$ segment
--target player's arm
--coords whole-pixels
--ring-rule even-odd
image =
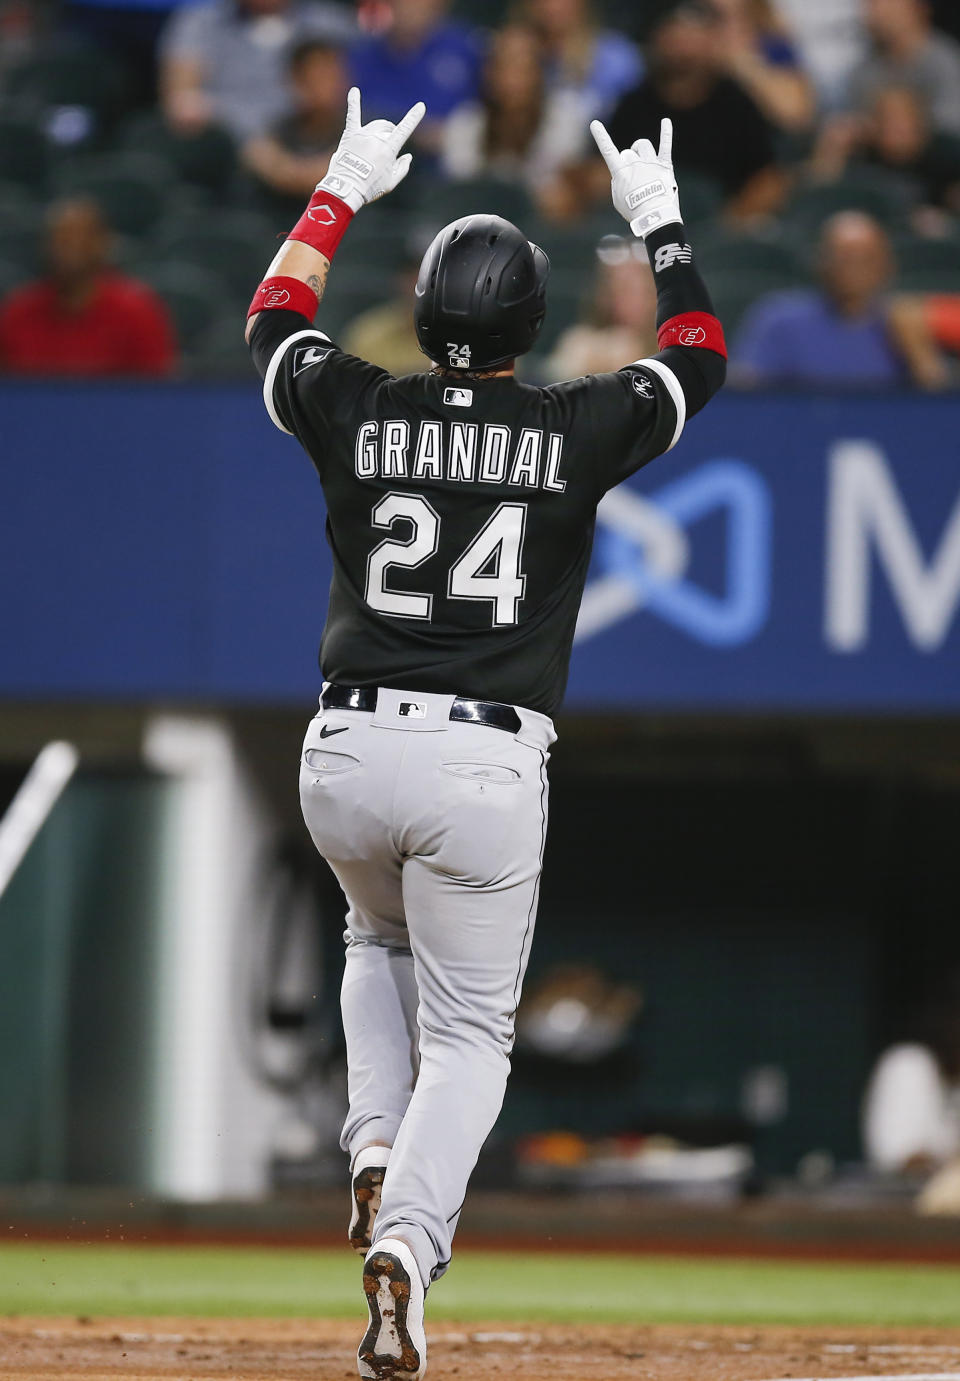
[[[672,161],[672,122],[662,120],[659,151],[646,139],[638,139],[628,150],[618,150],[600,121],[591,123],[591,130],[611,174],[613,204],[629,223],[633,233],[644,240],[654,275],[658,302],[657,317],[659,353],[642,364],[664,379],[677,409],[677,437],[686,418],[703,408],[725,382],[727,353],[722,327],[715,314],[709,293],[695,263],[692,249],[686,241]]]
[[[327,342],[327,336],[313,328],[314,317],[323,295],[332,258],[354,215],[365,205],[394,189],[408,172],[412,155],[399,152],[426,112],[423,103],[416,104],[398,124],[383,120],[361,124],[360,91],[353,87],[348,94],[345,129],[326,175],[318,185],[304,213],[272,261],[250,304],[246,335],[256,367],[265,381],[265,400],[272,417],[280,424],[283,408],[278,415],[274,386],[287,348],[296,340]]]

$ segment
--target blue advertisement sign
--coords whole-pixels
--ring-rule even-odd
[[[749,397],[726,393],[689,424],[681,443],[604,499],[571,668],[568,708],[714,710],[940,712],[960,711],[960,402],[953,399]],[[255,387],[244,385],[6,385],[0,387],[4,463],[0,483],[0,695],[10,698],[109,697],[309,703],[319,690],[316,656],[330,570],[320,484],[297,444],[271,427]]]

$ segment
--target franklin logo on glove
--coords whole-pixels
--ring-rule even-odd
[[[632,209],[654,196],[663,194],[666,190],[662,182],[656,182],[630,193],[627,199],[628,206]]]
[[[364,180],[368,179],[373,171],[372,165],[348,150],[344,150],[337,153],[333,161],[348,168]]]

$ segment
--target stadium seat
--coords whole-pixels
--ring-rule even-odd
[[[904,236],[894,242],[899,269],[897,285],[900,290],[915,292],[960,292],[960,240],[951,238],[934,240],[912,236]]]
[[[168,307],[173,317],[180,347],[186,353],[190,353],[210,330],[211,325],[222,312],[224,297],[222,283],[216,276],[190,263],[167,260],[150,269],[145,269],[136,275],[156,291]],[[243,323],[242,314],[238,312],[233,320],[235,331],[242,337]]]
[[[163,257],[189,262],[216,275],[244,307],[251,297],[279,243],[271,224],[250,212],[235,212],[225,217],[199,214],[170,216],[161,226],[153,242],[154,247]]]
[[[490,29],[497,27],[506,19],[512,0],[484,0],[483,15],[483,24]],[[451,9],[452,15],[470,26],[475,26],[477,22],[477,9],[476,0],[454,0]]]
[[[20,216],[30,214],[37,217],[40,213],[40,204],[31,191],[17,182],[0,178],[0,222],[8,213],[14,216]]]
[[[794,246],[779,239],[769,239],[746,236],[735,236],[725,232],[713,233],[704,228],[694,238],[698,266],[710,280],[714,273],[739,272],[762,272],[781,275],[786,282],[793,277],[802,282],[807,276],[806,266],[801,260]]]
[[[125,122],[119,138],[121,148],[152,155],[173,168],[179,178],[190,184],[220,193],[228,189],[236,171],[236,151],[232,138],[219,127],[209,127],[189,136],[179,135],[171,131],[161,116],[154,113],[138,113]]]
[[[603,238],[612,234],[629,237],[630,233],[624,222],[618,217],[611,206],[608,214],[603,212],[578,222],[563,226],[533,219],[522,227],[533,241],[542,247],[550,259],[552,277],[569,272],[592,272],[598,245]]]
[[[130,94],[126,75],[110,56],[93,47],[76,47],[31,59],[11,69],[5,79],[5,104],[23,117],[40,121],[45,129],[56,131],[57,116],[74,110],[89,123],[89,135],[95,137],[109,129],[124,109]],[[75,136],[84,134],[81,127],[74,130]]]
[[[335,270],[331,272],[326,292],[317,317],[317,326],[335,338],[342,333],[345,326],[362,312],[388,300],[395,294],[394,272],[369,264],[351,265],[338,257]]]
[[[711,274],[709,284],[711,294],[717,315],[723,325],[728,344],[732,342],[746,312],[757,300],[771,293],[786,291],[801,286],[795,278],[767,270],[745,270],[741,269]]]
[[[546,315],[537,343],[537,356],[544,356],[551,352],[562,332],[578,320],[585,303],[589,278],[585,279],[582,272],[553,272],[548,290]]]
[[[46,182],[49,168],[50,152],[46,138],[36,126],[26,121],[3,117],[0,121],[0,177],[3,181],[39,191]]]
[[[13,290],[28,280],[29,276],[20,263],[0,259],[0,303]]]
[[[98,201],[112,227],[122,234],[141,236],[153,230],[161,220],[167,203],[167,193],[173,182],[173,169],[160,160],[145,154],[118,153],[79,158],[61,166],[55,174],[54,186],[58,195],[79,194],[90,195]]]
[[[435,218],[436,228],[467,215],[485,211],[494,212],[522,227],[534,219],[533,206],[526,189],[514,182],[485,177],[461,181],[434,184],[429,190],[424,202]]]
[[[25,273],[32,275],[37,273],[41,267],[43,251],[43,217],[38,207],[18,206],[12,203],[0,206],[0,259],[20,265]]]
[[[910,185],[888,172],[860,168],[850,170],[839,183],[805,185],[796,191],[784,211],[783,218],[787,236],[802,242],[815,237],[824,221],[836,213],[847,210],[862,211],[874,217],[889,228],[894,229],[901,224],[911,205]]]
[[[719,184],[709,177],[682,169],[679,175],[682,214],[685,225],[692,228],[716,219],[722,207],[724,198],[722,189]]]

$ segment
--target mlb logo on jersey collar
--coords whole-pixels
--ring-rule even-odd
[[[445,389],[443,396],[443,403],[447,405],[465,407],[470,407],[473,403],[473,390],[459,387],[449,387]]]

